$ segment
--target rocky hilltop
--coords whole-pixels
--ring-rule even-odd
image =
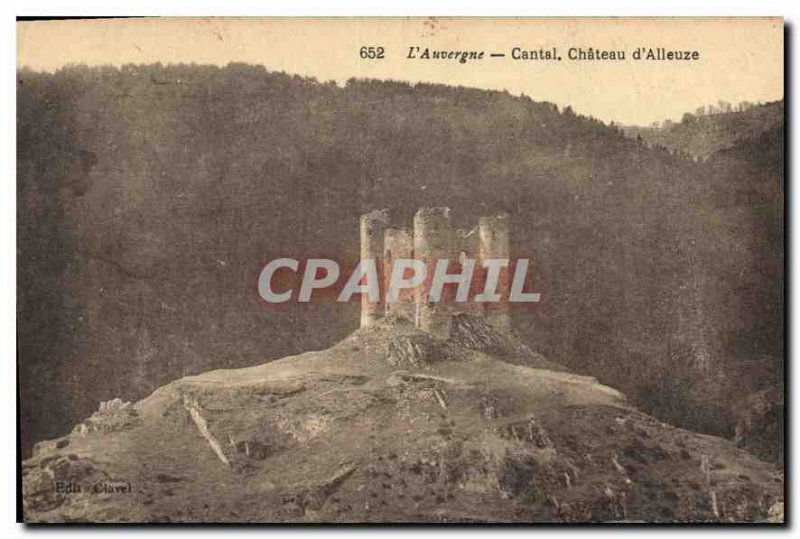
[[[726,440],[672,427],[632,408],[620,392],[548,362],[512,338],[495,332],[480,320],[463,315],[455,318],[450,340],[438,341],[399,318],[357,331],[331,349],[310,352],[250,368],[213,371],[171,382],[135,404],[111,400],[65,437],[37,444],[33,456],[22,464],[24,513],[26,522],[360,522],[777,521],[783,521],[783,473],[774,465],[761,461]]]

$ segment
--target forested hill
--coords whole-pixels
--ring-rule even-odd
[[[256,278],[264,262],[275,257],[323,256],[348,261],[358,256],[358,215],[374,208],[388,207],[397,223],[409,223],[418,206],[450,205],[458,222],[471,223],[482,213],[510,211],[518,255],[531,257],[541,304],[515,318],[516,329],[544,356],[623,390],[647,411],[690,428],[731,433],[734,397],[756,390],[782,355],[780,287],[782,190],[755,201],[735,194],[746,184],[780,181],[781,162],[764,172],[729,174],[741,156],[720,154],[714,163],[698,163],[625,137],[621,131],[551,104],[497,92],[434,85],[352,80],[344,87],[243,66],[68,67],[53,74],[18,72],[19,346],[24,444],[57,435],[95,410],[99,401],[117,397],[132,400],[177,377],[214,368],[244,366],[332,344],[357,326],[357,305],[267,306],[256,295]],[[735,366],[761,357],[756,376],[739,373]]]
[[[759,105],[743,103],[734,108],[725,102],[717,107],[702,107],[694,113],[686,113],[680,122],[664,122],[656,126],[645,127],[625,126],[624,131],[632,138],[641,137],[646,144],[652,146],[659,146],[697,158],[707,158],[716,152],[728,149],[736,145],[755,140],[771,130],[783,129],[784,105],[783,100]]]

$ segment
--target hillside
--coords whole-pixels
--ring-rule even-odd
[[[733,438],[739,398],[765,389],[780,371],[782,356],[782,153],[758,150],[769,166],[741,166],[743,155],[732,151],[702,164],[626,138],[620,130],[547,103],[505,93],[433,85],[353,80],[343,87],[246,66],[152,66],[94,67],[72,66],[51,74],[18,72],[18,330],[23,453],[28,454],[34,442],[59,436],[113,397],[135,402],[173,379],[214,369],[242,367],[335,344],[357,328],[358,306],[319,302],[270,308],[258,299],[255,282],[264,261],[279,257],[326,257],[351,265],[358,254],[358,216],[374,208],[388,208],[399,222],[409,222],[420,206],[449,206],[465,224],[500,210],[510,212],[516,255],[533,259],[534,281],[543,302],[515,315],[514,325],[525,342],[548,359],[620,389],[641,409],[679,426]],[[753,185],[768,185],[767,195],[752,199]]]
[[[38,445],[35,456],[23,463],[23,498],[26,522],[572,522],[576,521],[669,522],[783,521],[783,475],[776,466],[759,461],[727,441],[671,427],[630,407],[621,393],[590,378],[552,369],[514,341],[490,350],[479,344],[468,349],[459,341],[438,342],[400,318],[357,331],[328,350],[306,353],[246,369],[213,371],[171,382],[133,405],[116,400],[105,404],[68,436]],[[397,353],[414,348],[419,353]]]
[[[744,142],[757,139],[765,133],[775,129],[783,129],[784,107],[783,101],[776,101],[739,111],[717,112],[709,114],[685,114],[680,122],[669,122],[659,127],[646,127],[628,126],[624,127],[625,134],[633,138],[641,137],[648,146],[663,146],[671,151],[678,152],[697,158],[705,159],[717,152],[729,149]]]

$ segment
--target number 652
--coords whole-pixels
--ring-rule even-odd
[[[361,59],[383,59],[385,54],[385,49],[381,46],[362,46],[359,52]]]

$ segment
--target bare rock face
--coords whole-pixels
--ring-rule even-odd
[[[444,360],[447,356],[447,351],[442,343],[438,342],[429,335],[425,333],[411,335],[399,335],[391,338],[387,345],[386,357],[389,364],[398,367],[418,368],[432,362]]]
[[[140,421],[138,413],[130,402],[124,402],[118,398],[108,401],[100,403],[99,410],[86,420],[75,427],[72,432],[73,434],[82,435],[94,432],[110,432],[128,429],[137,425]]]
[[[465,314],[460,314],[453,317],[451,325],[451,331],[449,340],[455,347],[476,350],[500,358],[510,363],[532,367],[561,371],[568,370],[562,366],[547,360],[541,355],[533,351],[513,335],[504,334],[491,327],[484,318]]]
[[[517,365],[525,351],[502,355],[515,347],[481,327],[482,337],[465,335],[464,323],[447,341],[436,340],[403,320],[390,320],[359,330],[331,349],[302,354],[248,369],[214,371],[177,380],[133,405],[105,404],[90,423],[114,428],[88,428],[41,446],[34,456],[23,463],[23,497],[27,522],[401,522],[750,521],[783,520],[783,477],[780,469],[721,439],[675,428],[630,408],[622,394],[590,378],[546,368]]]

